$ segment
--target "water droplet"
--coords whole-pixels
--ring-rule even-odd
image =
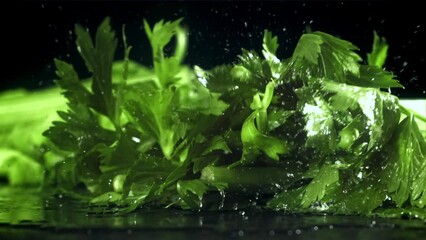
[[[232,207],[233,210],[238,210],[238,203],[234,203]]]
[[[221,198],[219,206],[219,211],[221,208],[222,210],[225,203],[225,191],[223,189],[219,189],[219,193]]]

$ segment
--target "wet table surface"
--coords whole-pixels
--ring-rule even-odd
[[[17,189],[0,188],[0,239],[94,239],[241,239],[285,239],[289,238],[306,239],[423,239],[426,234],[426,223],[419,220],[369,218],[357,216],[313,215],[292,215],[281,212],[250,209],[231,211],[203,211],[197,212],[172,209],[141,209],[128,214],[94,213],[103,210],[88,208],[80,203],[63,198],[53,197],[42,197],[38,192],[25,191]]]

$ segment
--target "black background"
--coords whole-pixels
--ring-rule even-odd
[[[298,39],[307,27],[332,34],[352,42],[360,48],[360,54],[364,59],[371,48],[374,30],[386,38],[390,46],[390,50],[386,68],[394,73],[406,88],[402,90],[391,90],[398,95],[405,97],[426,97],[426,91],[423,83],[425,76],[425,34],[424,13],[420,3],[408,2],[374,1],[279,1],[257,2],[229,1],[105,1],[14,1],[3,5],[1,9],[1,52],[2,66],[0,90],[22,87],[33,89],[51,85],[55,77],[52,62],[55,57],[72,62],[83,77],[88,75],[75,47],[73,29],[76,23],[83,25],[94,32],[97,26],[106,16],[110,16],[118,35],[121,39],[121,26],[125,23],[128,42],[134,47],[130,58],[147,65],[151,64],[150,49],[141,23],[144,18],[151,24],[161,19],[173,20],[183,16],[185,25],[189,31],[189,47],[186,62],[191,65],[195,64],[207,69],[219,64],[230,63],[236,60],[241,48],[255,49],[260,53],[263,30],[267,28],[279,37],[278,56],[282,59],[291,56]],[[116,55],[118,59],[123,55],[121,46]]]

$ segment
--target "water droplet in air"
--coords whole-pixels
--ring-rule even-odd
[[[234,203],[232,207],[233,210],[237,210],[238,208],[238,203]]]

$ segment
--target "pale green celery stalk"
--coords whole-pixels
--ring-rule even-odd
[[[0,148],[0,176],[5,176],[8,180],[8,185],[13,186],[40,186],[44,178],[44,174],[43,167],[37,162],[33,159],[22,153],[18,151],[12,149],[6,148]]]
[[[60,89],[55,87],[49,89],[33,91],[26,91],[21,89],[8,91],[0,93],[0,175],[6,178],[10,186],[37,185],[41,185],[43,178],[45,165],[52,165],[49,163],[45,163],[43,145],[47,139],[41,135],[50,125],[52,121],[60,119],[55,112],[66,109],[66,100],[60,93]]]
[[[0,93],[0,147],[4,149],[8,147],[22,152],[30,156],[38,146],[39,147],[46,139],[41,134],[50,126],[52,121],[59,119],[56,111],[66,109],[66,99],[60,94],[61,90],[55,87],[47,89],[34,91],[16,90]]]
[[[65,109],[66,105],[66,99],[60,94],[61,90],[55,87],[47,89],[31,92],[20,89],[18,90],[7,91],[0,94],[0,132],[4,132],[4,127],[10,127],[18,123],[25,122],[31,123],[37,120],[44,119],[52,113],[54,113],[59,109]]]
[[[210,166],[212,165],[206,167],[202,170],[200,179],[213,185],[226,184],[228,191],[241,191],[241,189],[248,193],[255,193],[259,192],[266,193],[274,193],[287,187],[296,179],[299,177],[296,172],[293,174],[285,174],[286,171],[281,168],[269,167],[241,167],[229,168],[225,166]]]

